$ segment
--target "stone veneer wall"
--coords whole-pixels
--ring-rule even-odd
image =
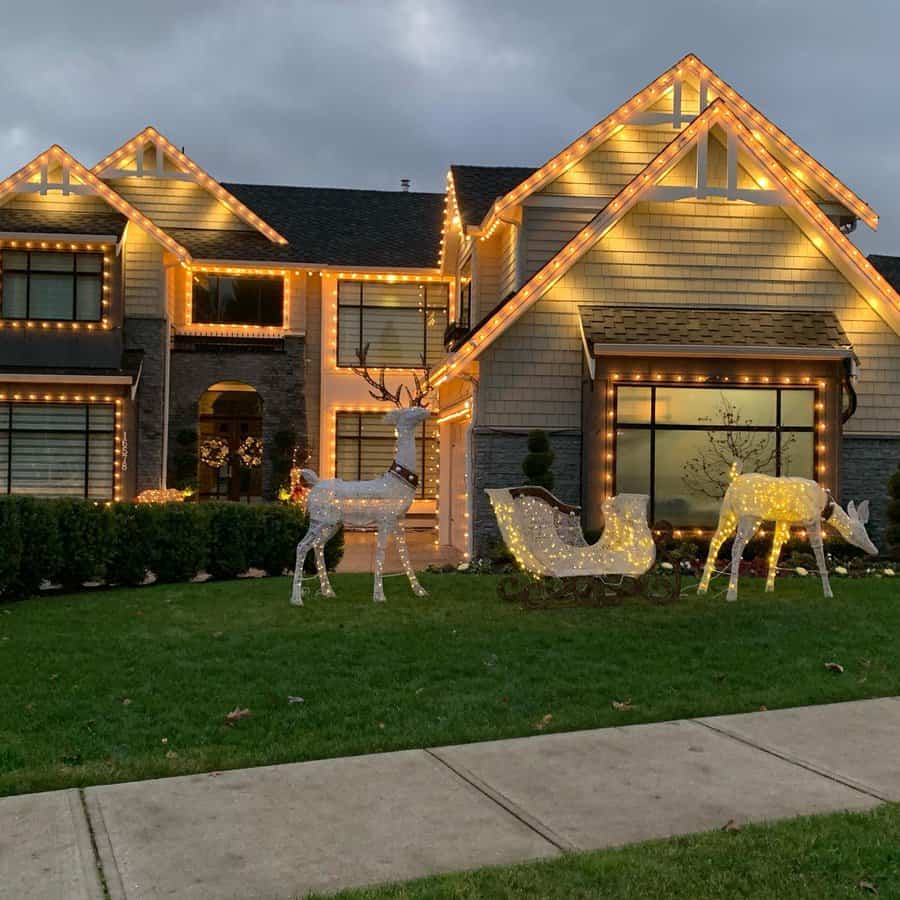
[[[857,502],[870,499],[870,521],[868,531],[873,541],[884,551],[883,540],[884,530],[886,526],[887,484],[889,477],[895,472],[900,461],[900,436],[857,436],[845,433],[842,439],[841,466],[841,501],[844,506],[851,499]]]
[[[168,351],[169,327],[166,319],[126,317],[123,324],[125,350],[143,350],[141,377],[135,400],[133,433],[135,438],[129,450],[129,465],[133,467],[135,493],[162,487],[164,448],[164,414],[167,390],[166,381],[166,359]]]
[[[303,444],[307,437],[307,421],[304,392],[305,376],[305,340],[301,337],[284,337],[284,351],[254,351],[250,346],[237,350],[173,350],[171,361],[171,401],[169,425],[169,445],[170,463],[177,445],[174,438],[181,429],[196,429],[198,399],[212,385],[221,381],[236,381],[245,383],[256,389],[263,402],[263,496],[273,499],[279,486],[273,483],[272,474],[273,438],[277,432],[290,429],[296,431],[298,444]]]
[[[473,546],[475,559],[484,556],[501,540],[495,517],[485,492],[485,488],[510,487],[524,484],[528,481],[522,470],[522,462],[527,452],[527,433],[496,430],[475,427],[472,436]],[[553,493],[564,502],[581,505],[581,433],[574,431],[547,431],[555,457],[552,468],[555,478]]]

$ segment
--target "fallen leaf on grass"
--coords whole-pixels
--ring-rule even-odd
[[[251,715],[250,709],[246,708],[235,707],[235,709],[225,715],[225,719],[227,726],[233,726],[238,721]]]
[[[303,697],[289,695],[287,699],[289,704],[301,704],[305,702]]]
[[[178,754],[175,750],[171,750],[166,753],[166,758],[172,760],[170,759],[174,759],[178,758]]]
[[[381,722],[378,722],[378,727],[379,729],[383,729],[385,728],[385,724],[383,721],[379,721]]]
[[[627,698],[623,701],[614,700],[611,705],[614,710],[621,711],[629,711],[634,709],[636,707],[631,702],[630,698]]]
[[[553,721],[553,714],[546,714],[539,722],[535,723],[533,727],[537,730],[542,730]]]
[[[759,710],[759,711],[763,712],[768,711],[768,707],[765,705],[760,705]]]
[[[166,744],[168,743],[168,739],[167,737],[163,737],[162,739],[161,737],[161,743],[165,745]]]
[[[879,891],[876,885],[871,882],[864,880],[858,881],[857,887],[861,890],[869,893],[873,895],[878,895]]]
[[[212,636],[216,638],[220,637],[223,635],[223,631],[216,631],[218,632],[214,632]]]
[[[129,698],[124,698],[122,701],[122,705],[127,706],[131,704],[132,700]]]
[[[742,830],[742,826],[736,822],[736,820],[732,818],[720,829],[724,832],[739,832]]]
[[[826,662],[824,665],[826,669],[838,673],[844,673],[844,667],[840,663],[834,662]]]

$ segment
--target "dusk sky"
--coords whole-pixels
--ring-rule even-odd
[[[900,6],[888,0],[844,0],[679,2],[572,0],[566,4],[471,0],[420,0],[413,2],[166,0],[140,4],[51,0],[7,5],[3,12],[4,52],[0,60],[6,116],[0,130],[0,171],[10,173],[52,143],[60,143],[89,166],[147,124],[153,124],[220,180],[398,190],[402,177],[410,177],[414,190],[442,191],[448,164],[538,165],[686,53],[694,52],[872,205],[882,218],[877,234],[861,224],[852,238],[866,251],[900,254],[900,130],[897,69]]]

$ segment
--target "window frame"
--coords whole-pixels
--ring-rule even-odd
[[[234,275],[215,272],[208,272],[198,271],[190,279],[191,290],[190,303],[190,324],[202,327],[225,329],[231,328],[238,329],[249,328],[282,330],[286,327],[285,298],[289,296],[286,276],[247,274]],[[219,322],[196,318],[197,305],[195,295],[195,276],[205,277],[207,280],[216,279],[216,296],[215,305],[218,305],[221,294],[220,289],[222,279],[234,281],[280,282],[282,291],[280,305],[280,323],[240,322]]]
[[[0,491],[0,495],[34,496],[36,495],[13,491],[13,443],[15,434],[34,434],[42,429],[13,427],[13,412],[15,408],[27,407],[45,409],[52,406],[81,407],[84,414],[84,422],[83,429],[58,429],[58,433],[82,434],[84,442],[84,456],[83,489],[81,495],[69,494],[47,495],[51,497],[67,497],[80,496],[84,499],[104,502],[116,498],[116,452],[117,430],[117,407],[115,402],[88,402],[84,403],[11,401],[2,401],[0,407],[0,440],[6,439],[6,482],[5,491]],[[102,497],[91,496],[90,444],[92,435],[108,435],[113,447],[109,477],[109,494]],[[112,425],[108,428],[91,427],[91,410],[99,407],[109,407],[112,414]]]
[[[450,296],[450,284],[445,281],[405,281],[398,283],[404,286],[423,288],[425,296],[425,302],[421,309],[422,317],[422,338],[421,353],[416,364],[393,366],[383,366],[377,363],[366,363],[373,368],[381,369],[406,370],[411,369],[422,370],[438,360],[428,361],[428,311],[443,311],[445,319],[445,326],[439,330],[441,349],[443,349],[443,336],[449,316]],[[364,301],[365,289],[366,284],[384,284],[383,281],[372,282],[367,280],[345,279],[338,279],[335,300],[337,312],[335,330],[336,347],[335,352],[335,364],[338,369],[351,369],[360,367],[359,359],[351,363],[341,362],[341,309],[358,310],[358,329],[361,342],[364,335],[364,312],[366,308],[383,309],[387,307],[375,304],[366,305]],[[341,303],[341,285],[353,285],[359,287],[359,299],[357,304]],[[441,305],[430,305],[428,299],[428,287],[443,287],[446,301]],[[362,342],[355,350],[359,353],[363,348]],[[438,350],[439,358],[443,358],[444,353]]]
[[[89,323],[102,323],[106,317],[104,309],[105,304],[104,289],[106,285],[107,269],[106,255],[103,251],[45,249],[35,250],[30,248],[4,247],[0,253],[0,319],[7,321],[27,321]],[[71,317],[66,318],[54,317],[37,317],[31,315],[31,283],[33,274],[42,275],[63,275],[72,276],[72,294]],[[26,304],[24,316],[8,316],[3,302],[4,282],[6,274],[24,275],[26,280]],[[98,307],[98,314],[96,318],[78,318],[78,288],[79,278],[99,280],[100,292]],[[33,269],[32,258],[51,253],[55,255],[69,255],[72,259],[72,271],[41,269]],[[25,269],[4,266],[3,256],[5,252],[26,254],[27,260]],[[83,256],[99,257],[100,265],[98,272],[78,271],[78,258]]]
[[[648,512],[650,522],[656,522],[656,432],[661,431],[727,432],[769,433],[775,435],[775,463],[776,477],[780,476],[782,464],[782,434],[787,433],[813,434],[812,478],[819,474],[822,455],[820,451],[822,414],[815,386],[810,384],[781,385],[777,384],[696,383],[648,382],[626,382],[614,381],[611,405],[612,437],[612,462],[608,470],[611,475],[610,483],[614,494],[618,491],[617,478],[619,435],[620,430],[650,431],[649,505]],[[657,388],[721,391],[760,391],[775,392],[775,425],[731,427],[724,425],[656,423]],[[650,420],[646,423],[619,422],[618,411],[620,388],[641,388],[650,390]],[[786,426],[782,424],[782,394],[787,391],[805,391],[812,394],[813,422],[811,426]],[[711,527],[688,524],[676,527],[687,530]]]
[[[351,442],[355,445],[356,469],[354,480],[362,480],[362,449],[365,442],[377,442],[390,445],[393,450],[396,444],[396,439],[392,434],[382,437],[362,436],[363,416],[373,416],[382,417],[382,413],[374,411],[339,410],[335,412],[334,427],[334,449],[335,467],[338,454],[338,446],[340,442]],[[435,478],[433,494],[426,493],[428,483],[427,464],[429,441],[437,448],[439,439],[436,423],[433,423],[434,429],[433,436],[429,438],[427,428],[429,420],[427,419],[421,423],[421,435],[416,435],[421,441],[421,449],[419,453],[420,479],[414,496],[414,500],[437,500],[439,488],[439,479]],[[356,416],[356,435],[340,434],[339,421],[341,416]],[[339,477],[335,470],[335,478]]]

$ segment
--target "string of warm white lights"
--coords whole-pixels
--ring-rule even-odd
[[[284,237],[223,187],[204,170],[152,126],[148,126],[136,136],[111,153],[92,168],[91,172],[102,177],[128,156],[143,152],[148,143],[159,146],[181,169],[197,179],[199,183],[241,219],[252,225],[273,242],[283,245],[289,243]],[[157,174],[151,169],[146,174],[150,175]]]

